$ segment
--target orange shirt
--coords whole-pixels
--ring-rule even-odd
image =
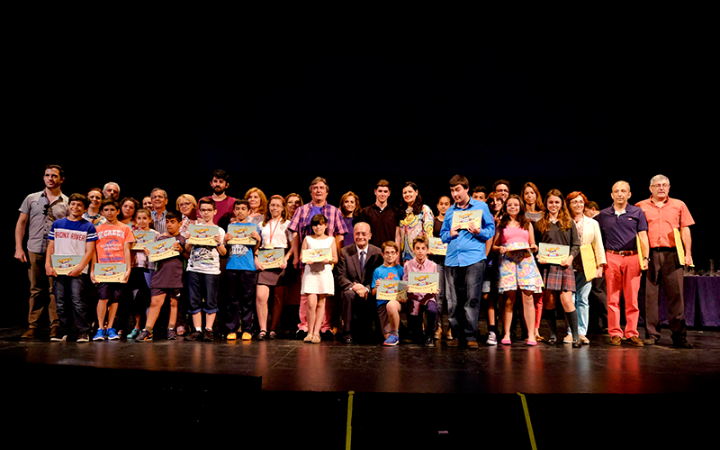
[[[668,198],[658,206],[653,202],[651,198],[639,202],[635,205],[642,209],[645,214],[648,224],[648,237],[650,248],[661,247],[675,247],[676,245],[673,230],[693,225],[695,223],[685,203],[676,199]]]

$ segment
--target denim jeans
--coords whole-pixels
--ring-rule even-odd
[[[445,266],[446,289],[445,296],[448,307],[449,322],[452,328],[453,335],[461,341],[477,341],[478,333],[478,325],[483,282],[486,265],[486,260],[482,260],[474,264],[465,267]]]
[[[217,304],[217,292],[220,275],[212,275],[189,271],[188,276],[189,306],[189,314],[196,314],[202,311],[208,314],[212,314],[217,313],[218,309]],[[204,308],[202,301],[204,297],[205,301]]]
[[[53,289],[56,300],[57,312],[59,323],[58,335],[67,334],[69,318],[72,314],[75,330],[79,333],[87,333],[90,329],[87,319],[87,307],[83,298],[83,291],[84,287],[88,281],[88,275],[82,274],[77,277],[72,277],[65,275],[60,275],[54,278]]]
[[[592,283],[587,281],[584,272],[581,270],[575,273],[576,292],[573,295],[573,299],[577,310],[578,322],[578,332],[581,336],[587,334],[589,319],[589,295],[592,288]],[[567,333],[571,334],[570,329]]]

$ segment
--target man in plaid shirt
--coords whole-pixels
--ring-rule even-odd
[[[325,179],[317,176],[311,183],[309,190],[312,198],[311,202],[298,208],[293,216],[291,223],[288,229],[295,233],[296,248],[300,248],[305,236],[312,234],[311,223],[312,217],[317,214],[323,214],[327,219],[327,234],[335,237],[339,252],[343,245],[344,235],[349,232],[345,223],[342,219],[342,213],[338,208],[328,204],[326,200],[329,192],[329,188]],[[305,337],[308,329],[306,315],[307,298],[303,294],[300,301],[299,314],[300,322],[296,336],[299,340]],[[325,311],[325,315],[321,329],[323,339],[332,340],[334,336],[331,330],[330,319],[332,315],[332,301],[328,298]],[[303,268],[298,258],[294,258],[293,263],[296,267]]]

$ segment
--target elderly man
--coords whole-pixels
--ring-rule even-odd
[[[442,242],[448,244],[445,262],[446,296],[452,333],[458,340],[447,341],[447,345],[452,346],[467,343],[467,347],[477,349],[478,327],[479,314],[486,260],[485,242],[495,235],[495,223],[486,203],[472,199],[469,195],[469,184],[467,178],[456,174],[450,181],[451,196],[455,202],[446,212],[440,233]],[[453,215],[465,211],[479,211],[481,218],[479,225],[471,222],[467,228],[463,228],[460,223],[453,223]]]
[[[326,199],[329,192],[329,187],[326,180],[321,177],[316,177],[311,183],[309,190],[312,198],[311,202],[300,207],[296,210],[288,229],[295,233],[294,239],[296,248],[300,248],[305,236],[312,235],[311,222],[313,215],[322,214],[327,218],[327,234],[334,237],[339,251],[343,243],[343,236],[349,232],[341,213],[340,209],[327,203]],[[300,323],[295,336],[299,339],[305,338],[308,329],[306,314],[307,298],[303,294],[300,301],[299,312]],[[329,297],[325,310],[325,316],[321,328],[322,337],[326,340],[333,340],[334,336],[331,330],[330,318],[332,317],[332,304]],[[298,262],[299,258],[293,258],[293,264],[297,267],[305,267]]]
[[[151,214],[154,222],[155,230],[159,233],[167,233],[165,218],[166,219],[168,199],[166,191],[159,188],[154,188],[151,192],[152,209]]]
[[[343,343],[350,344],[354,342],[351,333],[355,335],[358,340],[369,340],[372,330],[372,324],[377,314],[377,308],[371,294],[372,288],[371,283],[374,270],[382,264],[381,250],[377,247],[368,243],[372,236],[369,224],[360,222],[354,225],[354,244],[343,247],[337,267],[336,278],[342,300],[343,332]]]
[[[61,193],[61,186],[64,181],[63,169],[57,165],[49,165],[45,167],[44,178],[45,188],[41,191],[28,195],[22,203],[15,231],[15,258],[22,263],[29,263],[30,294],[29,301],[28,329],[21,337],[25,339],[33,339],[42,310],[47,307],[51,328],[51,338],[56,335],[59,322],[56,310],[56,301],[51,289],[52,279],[46,275],[45,266],[48,233],[54,220],[66,217],[68,209],[68,197]],[[28,226],[27,256],[23,247],[24,235]]]
[[[659,323],[658,304],[659,285],[661,284],[668,297],[668,320],[674,346],[681,348],[693,348],[686,338],[687,333],[684,315],[683,284],[683,265],[692,265],[691,240],[690,226],[695,223],[684,202],[669,197],[670,183],[665,175],[657,175],[650,180],[651,197],[636,204],[644,212],[648,225],[648,238],[650,247],[649,264],[645,287],[645,311],[646,335],[645,344],[654,345],[661,336]],[[675,230],[678,229],[684,250],[684,261],[680,261],[677,252]]]
[[[608,332],[611,336],[610,345],[618,345],[622,343],[623,330],[620,325],[620,313],[619,306],[621,292],[624,296],[626,321],[625,336],[629,345],[644,346],[637,330],[639,312],[637,299],[641,278],[641,270],[647,270],[647,257],[639,261],[636,237],[640,239],[642,255],[647,255],[648,246],[647,233],[647,222],[641,208],[627,204],[631,196],[630,185],[624,181],[618,181],[613,186],[611,194],[613,205],[602,210],[596,218],[600,226],[605,246],[607,264],[605,272],[607,292],[608,316]]]
[[[118,184],[114,182],[109,182],[104,185],[103,190],[103,198],[108,199],[112,199],[117,202],[119,200],[120,192],[120,188]]]

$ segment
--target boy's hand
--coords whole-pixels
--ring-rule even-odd
[[[455,237],[458,236],[459,232],[459,231],[461,228],[461,224],[457,223],[451,227],[450,232],[451,237]]]
[[[149,257],[150,253],[149,249],[146,247],[142,249],[144,250],[143,251],[146,256]]]
[[[176,252],[182,253],[184,252],[184,248],[183,247],[180,243],[176,242],[173,245],[173,250],[178,251]]]
[[[234,238],[234,236],[229,233],[226,233],[224,237],[224,242],[227,243],[229,242],[229,240]]]
[[[91,269],[90,274],[90,278],[92,282],[93,283],[97,284],[98,283],[95,278],[94,274],[94,270]],[[71,271],[70,277],[71,276],[73,276]]]
[[[262,240],[258,232],[257,231],[253,231],[250,235],[250,237],[254,239],[258,242],[259,242]]]
[[[52,266],[47,266],[47,264],[45,268],[46,270],[46,275],[48,276],[52,276],[56,277],[58,275]]]
[[[481,230],[481,229],[477,227],[475,222],[470,222],[468,229],[469,232],[475,235],[479,233]]]
[[[73,277],[77,277],[81,275],[82,271],[79,266],[74,267],[68,275],[68,276]]]
[[[215,235],[213,237],[217,244],[221,244],[222,243],[220,238],[219,234]]]

